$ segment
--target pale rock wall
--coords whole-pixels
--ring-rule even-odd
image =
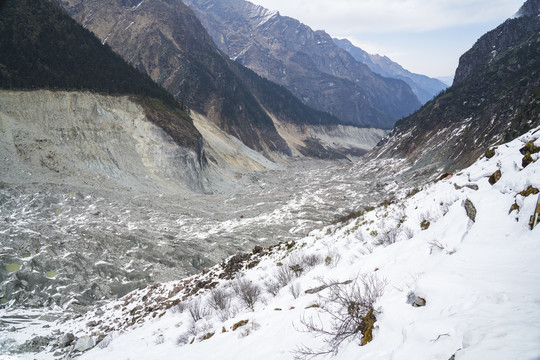
[[[131,188],[142,192],[188,190],[203,191],[202,171],[196,152],[179,146],[161,129],[147,119],[142,107],[125,96],[105,96],[87,92],[40,91],[0,91],[0,148],[1,170],[0,181],[13,184],[36,183],[60,183],[117,188]]]

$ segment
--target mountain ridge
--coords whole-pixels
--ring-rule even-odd
[[[419,103],[409,86],[400,80],[386,78],[374,73],[365,65],[357,61],[348,53],[334,44],[330,36],[322,30],[315,31],[296,20],[265,9],[244,0],[233,0],[216,3],[206,0],[189,0],[185,2],[191,7],[210,34],[218,47],[233,59],[250,68],[260,75],[286,87],[306,104],[335,115],[345,123],[384,128],[391,128],[395,121],[418,108]]]
[[[468,165],[490,148],[502,142],[510,140],[536,126],[540,121],[540,18],[536,15],[508,19],[496,28],[479,38],[472,48],[461,56],[453,85],[425,105],[414,114],[397,122],[393,132],[379,144],[368,157],[368,159],[396,158],[405,160],[410,167],[409,172],[420,171],[454,172]]]
[[[291,155],[291,149],[277,131],[269,113],[284,122],[298,124],[303,126],[340,123],[337,118],[304,105],[284,88],[260,77],[250,70],[229,59],[221,53],[190,9],[180,1],[165,1],[141,2],[134,5],[117,0],[113,1],[94,0],[90,1],[64,0],[60,3],[79,22],[96,33],[98,37],[108,44],[123,57],[163,86],[180,102],[211,119],[223,130],[239,139],[251,148],[264,154],[270,159]],[[308,145],[302,152],[309,156],[317,153]],[[335,156],[345,157],[329,149]]]
[[[355,46],[348,39],[339,39],[333,38],[334,42],[340,47],[347,51],[357,60],[365,64],[374,72],[383,76],[395,78],[405,81],[411,88],[417,96],[423,105],[448,86],[439,80],[423,75],[412,73],[385,56],[370,54],[360,48]]]

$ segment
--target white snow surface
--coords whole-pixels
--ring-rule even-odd
[[[342,282],[369,274],[386,283],[384,293],[373,306],[378,314],[372,341],[360,347],[362,335],[358,335],[342,343],[334,359],[434,359],[449,360],[453,355],[457,359],[540,359],[540,225],[532,231],[528,224],[539,195],[524,196],[519,193],[531,186],[540,188],[540,160],[522,168],[520,148],[531,139],[540,147],[540,127],[507,144],[499,146],[493,159],[481,158],[474,165],[447,179],[425,185],[420,192],[374,209],[355,219],[314,231],[289,249],[284,245],[261,257],[259,264],[251,269],[244,269],[236,276],[260,286],[263,291],[252,312],[236,296],[232,298],[230,318],[225,320],[207,305],[209,290],[203,290],[190,298],[182,291],[173,294],[172,290],[184,281],[162,284],[152,290],[157,294],[172,294],[166,301],[185,298],[180,304],[200,299],[202,308],[208,311],[202,319],[194,322],[187,307],[149,313],[132,326],[120,326],[126,314],[144,303],[148,290],[139,290],[100,309],[104,314],[88,313],[84,317],[56,325],[63,332],[71,331],[79,337],[93,332],[86,324],[92,319],[113,329],[100,345],[82,355],[80,359],[220,359],[251,360],[294,359],[299,346],[325,348],[324,338],[303,330],[302,319],[313,319],[329,329],[328,316],[319,309],[308,306],[321,303],[329,290],[324,290],[317,294],[306,294],[305,290],[314,288],[325,282]],[[265,290],[265,283],[274,279],[278,269],[300,263],[305,270],[274,296]],[[410,294],[424,298],[427,306],[414,308],[407,300]],[[477,212],[474,222],[467,214],[464,205],[467,199],[472,202]],[[232,280],[221,279],[216,287],[232,294]],[[493,186],[487,180],[499,168],[503,177]],[[308,254],[319,258],[319,264],[309,267],[303,260]],[[232,325],[246,319],[248,324],[232,332]],[[28,358],[52,358],[52,353],[41,353]],[[295,299],[291,286],[300,287],[300,294]],[[420,224],[429,220],[429,228],[422,230]],[[206,341],[200,339],[208,333],[216,333]],[[520,210],[509,211],[515,202]],[[382,246],[378,241],[393,238]],[[208,272],[220,272],[216,266]]]

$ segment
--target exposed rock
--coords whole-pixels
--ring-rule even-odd
[[[96,345],[95,339],[91,336],[86,335],[81,337],[76,341],[74,348],[75,351],[78,351],[83,352],[88,350],[92,348]]]
[[[526,197],[531,195],[535,195],[539,193],[540,191],[540,190],[530,185],[527,189],[524,190],[519,193],[520,195]]]
[[[516,210],[518,213],[520,210],[520,206],[516,203],[518,202],[514,202],[511,207],[509,211],[509,214]]]
[[[475,222],[477,211],[473,203],[468,199],[466,199],[463,205],[466,211],[466,213],[470,220],[471,220],[474,222]]]
[[[235,274],[243,268],[244,263],[251,259],[252,254],[248,253],[239,253],[229,258],[227,262],[221,263],[224,271],[220,276],[220,278],[231,279],[233,278]]]
[[[68,346],[72,344],[72,343],[75,339],[75,336],[71,333],[67,332],[69,333],[65,333],[59,341],[59,346],[63,348]]]
[[[485,157],[489,159],[495,156],[496,152],[495,154],[495,149],[493,148],[489,149],[485,152]]]
[[[47,346],[48,346],[51,341],[51,338],[44,336],[37,336],[27,341],[24,344],[19,347],[19,351],[21,352],[36,353],[41,351]]]
[[[445,179],[450,179],[453,175],[452,173],[444,173],[442,174],[438,177],[436,181],[447,180]]]
[[[238,329],[238,328],[246,325],[249,321],[250,320],[242,320],[238,322],[234,324],[233,323],[232,330],[233,331],[234,331]]]
[[[491,185],[493,185],[499,181],[502,175],[501,170],[499,169],[490,176],[488,180]]]
[[[530,153],[528,153],[523,157],[522,162],[522,167],[524,168],[528,166],[530,164],[534,162],[534,161]]]
[[[529,141],[527,144],[520,149],[520,152],[522,155],[533,154],[540,152],[540,147],[539,147],[535,145],[535,141]]]
[[[413,307],[421,307],[426,306],[426,300],[424,298],[420,297],[416,297],[416,298],[412,304]]]
[[[310,289],[306,290],[305,293],[308,294],[314,294],[319,292],[329,287],[337,285],[347,285],[352,283],[354,281],[352,280],[345,280],[347,281],[340,282],[336,282],[328,284],[324,284],[320,286]]]
[[[319,292],[329,287],[331,285],[322,285],[315,288],[309,289],[308,289],[304,292],[307,294],[314,294]]]
[[[361,332],[363,336],[361,344],[363,346],[372,341],[373,340],[373,336],[372,332],[373,332],[374,325],[377,320],[375,316],[374,309],[370,309],[367,314],[363,317],[360,327],[361,327]]]
[[[200,340],[200,341],[204,341],[209,339],[214,336],[215,333],[213,331],[212,333],[208,333],[201,337]]]
[[[479,190],[479,186],[476,184],[466,184],[462,186],[456,185],[458,184],[454,184],[455,189],[458,190],[459,190],[466,187],[471,189],[477,191]]]
[[[132,309],[131,308],[130,315],[133,315],[144,308],[143,307],[142,305],[138,305],[136,306]]]

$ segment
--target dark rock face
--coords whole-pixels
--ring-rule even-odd
[[[191,7],[208,31],[219,48],[232,58],[256,72],[261,76],[284,86],[305,103],[317,109],[331,113],[346,123],[372,126],[382,128],[390,128],[398,119],[411,113],[419,107],[419,101],[407,84],[400,80],[384,78],[374,73],[365,65],[357,61],[348,53],[336,45],[328,34],[323,31],[315,31],[296,20],[265,9],[243,0],[212,1],[206,0],[189,0],[185,3]]]
[[[470,220],[471,220],[474,222],[475,222],[477,211],[473,203],[468,198],[464,203],[464,207],[466,211],[466,213]]]
[[[523,5],[517,13],[516,16],[535,16],[539,14],[540,14],[540,0],[527,0]]]
[[[525,3],[516,15],[522,19],[510,19],[495,29],[489,32],[480,38],[471,49],[461,56],[458,67],[455,74],[454,84],[460,84],[481,68],[488,66],[493,59],[500,55],[500,53],[524,43],[526,38],[538,32],[538,19],[533,18],[540,14],[540,1],[536,0],[530,0]]]
[[[130,63],[147,74],[171,93],[181,103],[208,116],[224,130],[242,140],[245,144],[253,149],[264,152],[268,151],[289,154],[290,150],[285,142],[278,134],[271,119],[266,110],[271,112],[278,102],[275,97],[292,97],[289,93],[275,85],[266,83],[253,73],[226,58],[215,46],[212,40],[189,8],[180,1],[161,1],[143,2],[133,7],[120,0],[111,1],[97,0],[84,1],[80,0],[65,0],[60,3],[73,18],[89,29]],[[289,108],[281,110],[282,113],[302,114],[314,123],[338,122],[328,114],[323,114],[301,106],[294,109]],[[278,110],[273,113],[282,114]]]
[[[539,124],[540,113],[540,20],[538,16],[523,16],[518,18],[510,19],[492,31],[481,37],[471,49],[461,57],[454,84],[411,116],[398,122],[390,136],[378,145],[368,157],[393,157],[406,158],[412,172],[418,171],[422,172],[435,170],[453,172],[469,165],[493,145],[511,140]]]
[[[411,88],[422,104],[424,104],[440,92],[448,87],[448,86],[439,80],[423,75],[412,73],[405,69],[400,65],[394,62],[386,56],[376,55],[370,54],[360,48],[356,47],[348,39],[333,39],[336,45],[350,53],[356,60],[367,65],[370,70],[380,75],[405,81]]]
[[[141,99],[151,98],[156,102],[161,104],[160,116],[168,118],[169,126],[155,122],[159,126],[163,128],[180,146],[195,150],[202,139],[200,134],[194,126],[191,118],[179,108],[172,96],[145,75],[129,65],[108,47],[102,45],[98,39],[74,21],[53,2],[45,0],[9,0],[4,3],[0,10],[0,89],[48,89],[81,90],[118,95],[136,95],[136,102],[146,102]],[[155,113],[153,107],[149,105],[145,109]],[[156,116],[148,118],[154,122]]]

